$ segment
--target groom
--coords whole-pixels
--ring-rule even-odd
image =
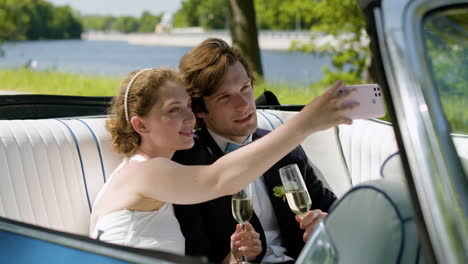
[[[231,47],[221,39],[208,39],[183,56],[179,66],[189,93],[192,98],[192,108],[197,118],[197,125],[200,129],[196,132],[194,148],[176,152],[172,160],[187,165],[206,165],[211,164],[234,147],[247,144],[265,135],[269,132],[258,128],[252,83],[254,79],[248,65],[237,49]],[[264,174],[252,183],[254,213],[250,222],[261,237],[263,251],[252,263],[294,263],[311,231],[320,218],[325,217],[330,206],[336,199],[335,195],[324,187],[314,173],[302,148],[298,147],[287,155]],[[220,263],[230,251],[229,239],[237,224],[231,213],[231,196],[226,196],[197,205],[175,205],[174,209],[186,241],[186,255],[207,255],[210,261]],[[282,167],[294,163],[298,164],[310,194],[313,208],[303,219],[294,215],[284,200],[273,195],[273,188],[281,184],[278,170]]]

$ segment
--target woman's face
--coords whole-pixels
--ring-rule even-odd
[[[178,150],[191,148],[194,143],[193,138],[193,134],[195,122],[195,117],[191,109],[191,100],[184,87],[183,84],[173,81],[169,81],[158,90],[159,98],[157,102],[150,111],[147,116],[143,118],[148,132],[143,138],[142,144],[149,143],[151,148],[158,151],[157,156],[165,155],[165,153],[170,153]]]

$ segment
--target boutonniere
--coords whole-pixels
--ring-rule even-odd
[[[286,198],[284,189],[282,185],[279,185],[273,188],[273,192],[274,196],[278,197],[283,199],[283,201],[286,201]]]

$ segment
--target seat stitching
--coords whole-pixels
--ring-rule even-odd
[[[31,138],[29,133],[25,133],[26,136],[30,145],[29,149],[31,152],[32,157],[32,161],[30,165],[33,167],[34,175],[38,184],[38,188],[40,196],[40,200],[41,199],[43,204],[43,208],[47,211],[47,204],[44,197],[44,192],[45,194],[43,183],[40,179],[38,166],[36,165],[37,163],[36,156],[34,152],[34,147],[32,143],[33,141]],[[24,123],[20,122],[20,126],[22,127],[24,131],[27,131],[24,125]],[[28,128],[29,129],[33,129],[34,133],[38,133],[37,128],[35,127]],[[48,226],[52,226],[52,225],[49,220],[50,220],[47,216],[47,224]]]
[[[84,124],[89,130],[91,133],[95,142],[98,152],[98,153],[100,160],[101,167],[103,178],[104,183],[106,182],[106,178],[104,166],[103,162],[103,158],[101,153],[101,149],[97,138],[94,132],[90,126],[87,123],[80,119],[75,119],[77,120]]]
[[[57,119],[54,119],[63,124],[64,124],[71,134],[77,150],[80,162],[82,174],[83,181],[85,189],[87,200],[90,213],[92,210],[91,204],[89,196],[85,174],[84,170],[83,163],[80,150],[76,136],[72,130],[66,123],[61,120]]]
[[[275,128],[275,127],[269,119],[270,118],[266,117],[264,113],[261,113],[264,111],[258,111],[256,112],[263,116],[264,119],[267,120],[272,130],[276,129]]]
[[[353,186],[352,183],[351,177],[348,164],[346,160],[346,155],[345,157],[343,146],[340,135],[340,128],[339,126],[335,126],[334,128],[334,132],[337,143],[338,143],[341,156],[340,155],[342,163],[343,162],[346,169],[346,175],[349,182],[350,186]]]
[[[6,164],[8,172],[8,178],[13,191],[13,196],[14,204],[16,207],[18,216],[21,218],[21,211],[19,207],[19,204],[16,198],[15,188],[13,188],[14,184],[13,183],[11,169],[9,165],[10,164],[8,161],[8,155],[6,154],[6,150],[4,150],[4,157],[6,157]],[[4,138],[0,137],[0,140],[2,140],[3,145],[6,146],[6,144],[3,139]],[[5,216],[6,214],[6,209],[5,211]],[[1,194],[0,197],[1,199]],[[2,149],[3,151],[3,148]]]
[[[65,199],[67,199],[66,204],[72,204],[72,199],[70,195],[71,193],[69,190],[69,186],[65,180],[65,178],[62,182],[64,187],[63,189],[66,190],[65,195]],[[61,175],[67,175],[63,165],[64,164],[62,155],[59,154],[61,154],[61,150],[57,147],[55,149],[58,154],[60,161],[58,164],[60,168],[60,171]],[[54,130],[52,130],[49,126],[45,126],[49,131],[55,141],[56,145],[54,146],[60,146],[60,142],[56,135]],[[76,225],[75,217],[71,217],[71,221],[72,220],[74,225]],[[61,135],[65,135],[65,132],[62,130],[58,130],[63,134]]]
[[[279,120],[281,124],[284,124],[283,120],[277,115],[273,113],[268,111],[264,111],[264,113],[267,113],[274,116],[275,117]]]
[[[31,198],[28,186],[26,179],[23,177],[22,177],[25,186],[28,191],[26,195],[27,195],[29,203],[28,203],[30,211],[31,211],[35,222],[38,220],[33,209],[31,205]],[[8,126],[8,130],[9,129],[11,134],[12,134],[17,147],[18,151],[21,149],[17,140],[16,134],[12,131],[10,126]],[[18,160],[22,162],[19,163],[21,164],[20,175],[22,175],[24,176],[24,164],[22,161],[21,157],[18,157]],[[21,215],[21,210],[19,210],[21,219],[23,219],[26,217],[22,216]],[[19,202],[18,204],[18,209],[19,207]],[[7,157],[9,156],[11,155],[7,155]],[[14,187],[13,183],[12,186],[13,187]],[[15,191],[15,195],[17,194]],[[16,190],[15,188],[12,189]]]
[[[396,152],[387,157],[382,164],[380,170],[380,174],[383,179],[384,177],[383,172],[384,168],[390,160],[390,159],[399,154],[399,151]]]
[[[54,198],[55,198],[57,210],[60,212],[62,211],[59,205],[58,193],[56,183],[53,179],[52,172],[51,168],[52,168],[51,160],[48,155],[44,155],[46,156],[47,164],[48,173],[45,174],[49,177],[49,181],[51,182],[53,193]],[[43,146],[47,146],[46,140],[44,138],[42,134],[39,130],[35,130],[41,139],[43,144],[41,145]],[[59,218],[62,227],[65,227],[65,222],[63,218],[62,213],[59,214]],[[48,152],[46,148],[44,147],[44,152]],[[55,140],[55,135],[54,138]]]

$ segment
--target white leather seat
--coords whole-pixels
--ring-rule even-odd
[[[378,179],[382,178],[380,171],[383,162],[394,153],[398,152],[395,135],[392,126],[387,122],[375,120],[354,120],[352,126],[340,125],[339,134],[344,156],[350,175],[352,186],[370,180]]]
[[[49,228],[86,235],[89,229],[89,219],[92,202],[107,177],[118,164],[122,157],[113,152],[109,141],[110,137],[104,129],[105,118],[88,119],[60,120],[53,119],[45,120],[20,120],[0,121],[0,191],[1,195],[0,204],[0,216],[18,220]]]

